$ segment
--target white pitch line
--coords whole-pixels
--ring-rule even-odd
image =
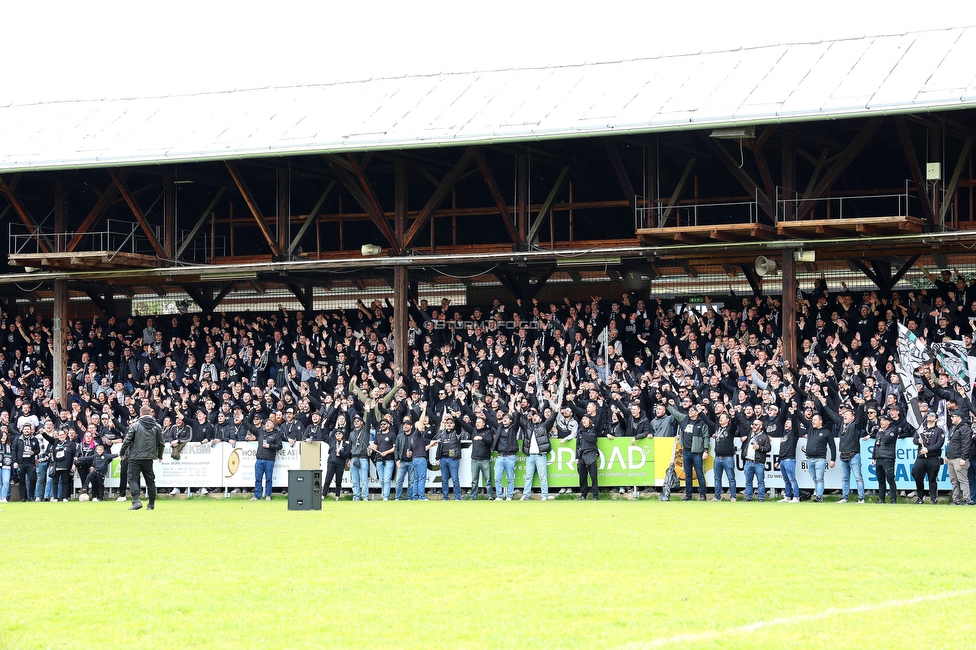
[[[625,649],[654,648],[683,643],[708,640],[731,635],[750,633],[769,627],[794,624],[824,619],[839,615],[867,612],[889,607],[898,607],[936,600],[947,599],[976,594],[976,588],[915,597],[910,599],[893,600],[877,603],[844,608],[830,608],[819,613],[799,615],[756,622],[740,626],[712,631],[679,635],[656,639],[646,642],[635,642],[625,645]]]

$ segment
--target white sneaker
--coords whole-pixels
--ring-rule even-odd
[[[199,495],[207,495],[209,494],[209,490],[206,488],[200,488],[198,492]]]
[[[527,496],[523,496],[522,498],[521,496],[521,501],[527,501],[531,499]]]
[[[127,498],[123,496],[121,496],[116,499],[116,502],[123,502],[127,501]]]
[[[547,496],[542,496],[541,499],[542,501],[546,501],[550,498]]]
[[[843,498],[836,503],[848,503],[848,499],[847,498]]]
[[[777,501],[780,503],[789,502],[792,500],[789,498],[785,497]]]
[[[625,489],[622,487],[620,487],[618,491],[618,493],[622,495],[623,494],[625,493]]]
[[[180,490],[179,489],[174,487],[170,492],[170,496],[176,496],[180,494]]]
[[[794,497],[791,501],[793,503],[799,503],[800,501],[798,497]]]
[[[506,501],[512,501],[512,497],[510,496],[505,498]]]
[[[58,500],[56,498],[52,497],[49,500],[49,502],[57,502]]]
[[[93,501],[91,502],[100,502],[101,500],[102,499],[95,498],[91,500]]]

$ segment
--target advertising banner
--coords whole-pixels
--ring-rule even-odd
[[[183,448],[179,462],[172,459],[167,448],[162,461],[154,464],[158,488],[253,488],[257,442],[243,442],[233,446],[225,442],[214,446],[190,444]],[[662,486],[669,466],[673,461],[684,486],[684,473],[680,451],[675,454],[675,438],[648,438],[637,441],[631,438],[599,439],[598,481],[601,487]],[[274,487],[287,487],[288,470],[302,468],[302,455],[306,455],[306,466],[318,466],[320,460],[324,478],[328,453],[327,444],[317,453],[319,443],[287,445],[277,453],[273,478]],[[579,483],[576,461],[576,443],[552,440],[552,450],[547,457],[549,488],[577,487]],[[915,490],[915,484],[911,471],[918,451],[910,439],[901,439],[897,445],[895,467],[896,483],[899,490]],[[782,473],[775,466],[779,459],[779,439],[773,438],[771,451],[766,460],[765,483],[767,488],[781,489],[784,485]],[[861,466],[866,490],[878,489],[876,468],[869,464],[874,442],[861,441]],[[802,438],[796,452],[796,470],[799,487],[810,490],[814,487]],[[440,465],[433,448],[428,458],[426,488],[441,488]],[[471,486],[470,447],[463,447],[459,470],[461,486],[467,490]],[[843,472],[839,461],[825,472],[825,489],[834,490],[842,488]],[[124,479],[121,475],[121,461],[114,459],[105,486],[118,489]],[[524,486],[526,458],[519,453],[516,462],[515,484],[519,490]],[[745,487],[744,464],[737,452],[735,459],[736,484],[740,490]],[[711,455],[704,462],[707,487],[714,486],[713,459]],[[940,469],[938,483],[941,492],[952,489],[944,464]],[[375,465],[371,463],[369,483],[370,489],[378,489],[380,485]],[[351,474],[346,470],[342,483],[344,488],[351,488]],[[540,487],[539,476],[534,476],[533,487]],[[81,488],[80,479],[75,476],[75,488]],[[119,445],[115,445],[112,453],[118,453]],[[492,460],[492,481],[495,474]]]

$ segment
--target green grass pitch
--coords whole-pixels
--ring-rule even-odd
[[[123,503],[3,503],[0,518],[4,593],[0,648],[242,648],[253,647],[400,648],[887,647],[971,647],[976,625],[970,611],[975,592],[973,550],[975,508],[922,505],[732,503],[635,501],[471,502],[324,502],[322,511],[288,511],[285,499],[257,503],[241,499],[176,501],[163,497],[154,511],[129,512]]]

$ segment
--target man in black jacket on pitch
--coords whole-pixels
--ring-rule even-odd
[[[120,457],[128,460],[128,480],[132,503],[129,510],[137,510],[142,508],[140,498],[140,474],[145,480],[147,488],[148,510],[154,510],[156,494],[153,460],[161,460],[164,449],[162,429],[152,416],[152,408],[144,404],[140,410],[140,418],[130,425],[120,450]]]

